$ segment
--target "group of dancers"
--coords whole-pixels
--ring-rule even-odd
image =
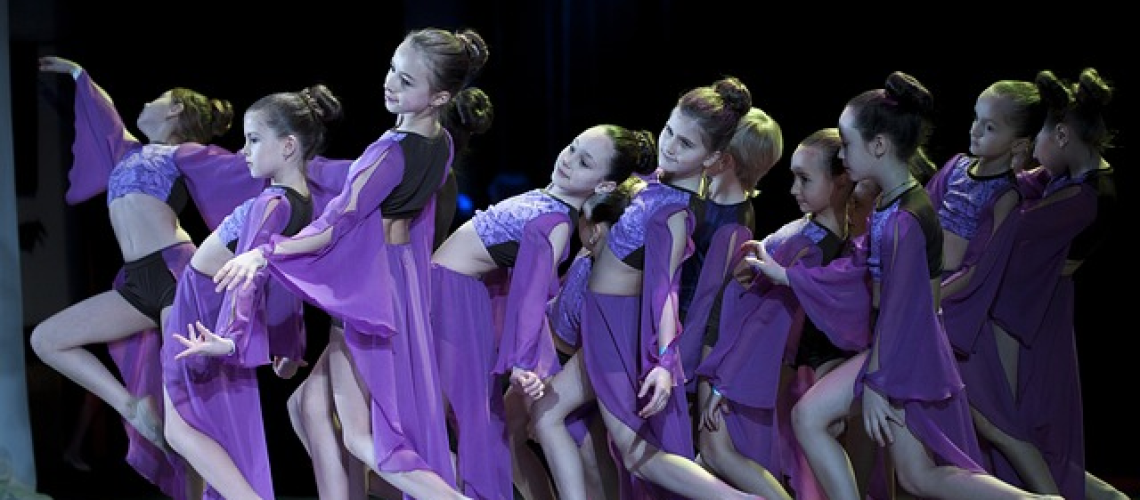
[[[286,405],[291,424],[310,458],[320,498],[525,499],[652,499],[1125,498],[1086,470],[1073,320],[1073,274],[1104,240],[1116,209],[1112,169],[1103,155],[1113,136],[1102,115],[1114,89],[1092,68],[1071,82],[1044,70],[1032,81],[1001,80],[978,94],[967,150],[936,167],[923,151],[932,131],[933,96],[914,76],[895,71],[883,85],[850,98],[833,124],[804,137],[790,155],[791,193],[803,214],[768,235],[755,234],[754,187],[785,155],[781,128],[736,77],[684,91],[658,134],[604,122],[581,131],[557,156],[547,185],[495,202],[451,231],[457,189],[453,166],[472,136],[487,131],[494,117],[491,99],[473,84],[490,55],[477,31],[425,28],[408,32],[392,55],[382,97],[396,122],[354,159],[324,158],[327,126],[342,113],[339,98],[325,85],[266,95],[242,115],[244,145],[236,154],[209,142],[229,129],[235,113],[230,102],[175,87],[144,106],[136,124],[145,141],[129,133],[110,98],[77,63],[53,55],[40,59],[41,71],[70,74],[76,82],[74,156],[66,202],[77,203],[106,192],[111,223],[125,263],[112,288],[73,305],[37,325],[30,341],[40,359],[109,404],[127,423],[130,465],[172,498],[275,499],[256,371],[267,364],[283,379],[308,371]],[[305,303],[327,312],[332,321],[328,343],[315,360],[306,360]],[[212,232],[198,243],[179,225],[179,212],[191,201]],[[83,346],[108,343],[119,377]]]

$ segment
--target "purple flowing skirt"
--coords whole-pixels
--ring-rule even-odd
[[[688,414],[686,392],[682,385],[674,385],[669,402],[661,412],[645,420],[638,416],[638,410],[647,403],[647,398],[637,398],[641,383],[641,373],[648,373],[649,367],[639,366],[640,347],[644,343],[639,339],[640,325],[641,297],[608,295],[587,291],[583,301],[582,320],[582,351],[584,364],[599,405],[618,419],[646,442],[659,450],[692,459],[695,455],[692,438],[691,420]],[[662,488],[629,475],[622,470],[621,486],[623,499],[640,498],[665,499],[680,498]],[[615,454],[616,464],[624,462]]]
[[[226,451],[250,486],[263,498],[274,498],[256,369],[232,363],[225,357],[193,356],[179,360],[173,357],[186,348],[171,336],[176,332],[186,336],[188,324],[199,321],[208,326],[214,325],[222,305],[223,294],[214,292],[213,278],[189,267],[180,281],[173,312],[168,318],[162,347],[163,379],[168,396],[181,417],[189,426],[213,440]],[[205,499],[222,499],[221,495],[212,488],[207,488]]]
[[[511,466],[504,414],[503,388],[491,371],[495,362],[497,338],[491,300],[486,286],[481,280],[452,271],[435,264],[432,269],[432,326],[436,341],[441,385],[453,412],[457,437],[458,473],[461,478],[464,493],[479,499],[513,500],[513,490]]]

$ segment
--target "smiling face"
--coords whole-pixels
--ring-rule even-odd
[[[615,152],[613,142],[602,127],[593,127],[581,133],[561,151],[555,163],[551,178],[552,184],[570,195],[588,195],[609,175]]]
[[[716,161],[718,156],[708,148],[700,127],[696,120],[687,116],[678,108],[674,108],[661,133],[658,140],[659,166],[662,172],[670,176],[679,177],[688,177],[698,173],[704,168]]]
[[[386,109],[395,114],[420,113],[433,106],[441,105],[444,92],[432,92],[431,78],[432,74],[423,55],[406,39],[397,48],[391,60],[389,69],[384,81],[384,96]]]
[[[287,166],[287,160],[292,156],[299,153],[296,147],[296,140],[291,136],[282,136],[274,130],[267,126],[261,112],[257,111],[246,112],[243,122],[245,142],[240,152],[245,156],[251,176],[255,178],[270,178]]]

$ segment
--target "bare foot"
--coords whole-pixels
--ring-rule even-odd
[[[134,397],[127,404],[128,414],[123,417],[142,436],[164,452],[168,450],[167,444],[165,440],[162,425],[162,421],[154,407],[150,397]]]

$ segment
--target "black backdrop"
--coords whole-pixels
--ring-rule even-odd
[[[479,208],[490,202],[489,188],[499,174],[516,174],[535,186],[547,181],[555,154],[580,130],[604,121],[658,132],[676,98],[687,89],[729,74],[741,78],[752,90],[754,101],[782,124],[787,150],[783,159],[759,185],[763,193],[756,201],[761,235],[799,214],[789,194],[788,158],[794,145],[814,129],[834,125],[845,101],[859,91],[881,86],[888,72],[901,69],[918,77],[935,95],[939,114],[931,154],[937,162],[965,149],[975,96],[994,79],[1030,79],[1043,68],[1074,78],[1083,67],[1094,66],[1119,86],[1112,123],[1122,132],[1110,159],[1118,171],[1121,197],[1129,214],[1135,175],[1127,162],[1134,128],[1124,110],[1133,111],[1133,69],[1122,53],[1128,36],[1122,12],[1087,2],[1054,11],[947,8],[870,3],[849,11],[820,4],[597,0],[553,2],[463,1],[349,2],[112,2],[12,0],[11,5],[13,114],[18,162],[35,161],[36,134],[59,134],[60,148],[69,148],[69,130],[45,131],[36,125],[35,99],[52,101],[70,127],[70,95],[48,92],[34,68],[36,55],[56,54],[78,61],[112,96],[129,124],[144,103],[172,86],[185,86],[231,100],[239,111],[263,94],[323,82],[342,97],[347,117],[334,128],[327,156],[352,158],[393,122],[382,103],[382,83],[391,53],[408,29],[429,26],[478,29],[490,43],[491,61],[475,84],[491,94],[497,120],[488,135],[475,138],[471,155],[461,169],[462,189]],[[1121,409],[1138,379],[1126,366],[1138,346],[1124,315],[1136,274],[1126,257],[1122,233],[1078,274],[1077,327],[1083,374],[1089,470],[1106,477],[1140,482],[1140,459],[1119,453],[1137,449],[1131,415]],[[281,404],[297,382],[266,378],[264,393],[274,472],[280,495],[314,492],[303,449],[292,435]],[[73,279],[80,283],[107,283],[120,263],[100,199],[69,210],[83,244],[88,274]],[[222,145],[241,147],[240,115]],[[105,287],[76,292],[76,300]]]

